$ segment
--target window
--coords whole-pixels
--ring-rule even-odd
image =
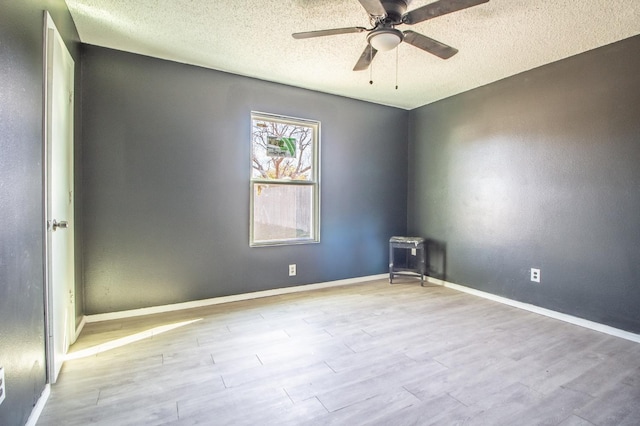
[[[258,246],[311,243],[319,242],[319,144],[320,122],[254,112],[252,116],[251,183],[251,201],[250,246]]]

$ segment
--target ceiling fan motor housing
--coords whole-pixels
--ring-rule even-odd
[[[381,2],[387,14],[387,15],[383,22],[389,24],[398,24],[402,23],[402,17],[406,11],[409,1],[407,0],[382,0]]]

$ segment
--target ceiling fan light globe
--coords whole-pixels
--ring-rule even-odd
[[[375,49],[379,51],[386,51],[391,50],[397,47],[402,41],[402,34],[399,30],[393,29],[385,29],[376,31],[370,34],[368,38],[369,44]]]

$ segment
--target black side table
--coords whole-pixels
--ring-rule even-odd
[[[392,236],[389,241],[389,281],[392,285],[394,276],[407,276],[420,277],[422,286],[424,285],[425,265],[425,242],[424,238],[418,237],[412,237]],[[396,252],[397,249],[404,249],[402,254]]]

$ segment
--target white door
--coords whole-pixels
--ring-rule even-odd
[[[48,12],[46,18],[46,130],[46,213],[47,239],[46,243],[47,335],[48,342],[47,347],[49,382],[55,383],[70,344],[75,337],[74,228],[74,211],[73,134],[73,114],[74,62],[54,24]]]

